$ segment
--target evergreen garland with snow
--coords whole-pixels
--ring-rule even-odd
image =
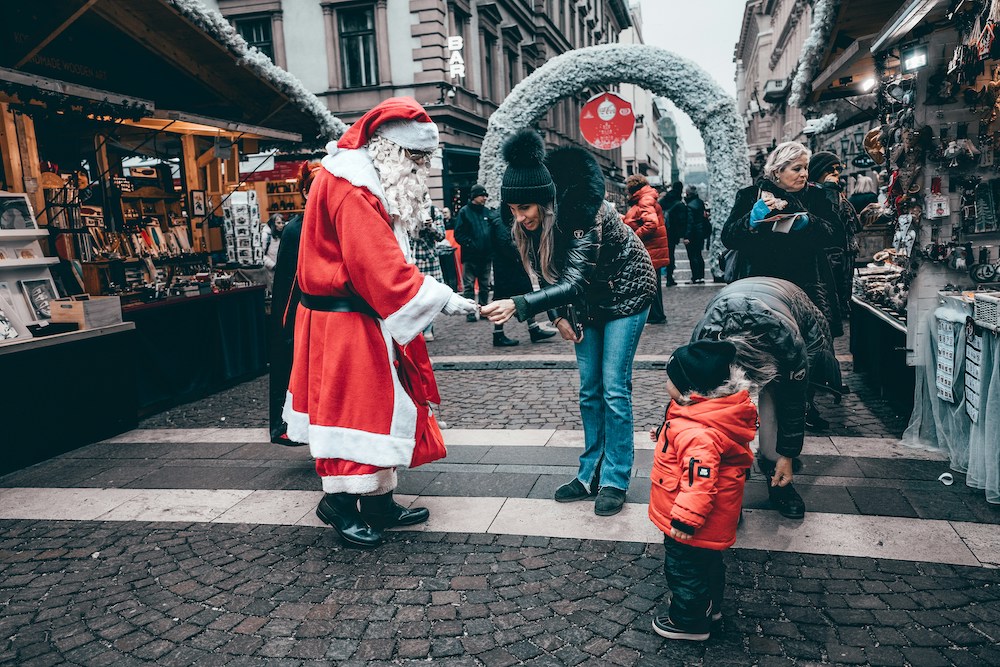
[[[811,91],[811,85],[816,76],[820,61],[831,38],[834,25],[840,6],[840,0],[816,0],[813,9],[813,14],[809,34],[803,45],[798,65],[791,86],[791,90],[788,100],[789,106],[798,107],[803,105]]]
[[[273,85],[290,98],[292,102],[315,119],[319,127],[319,137],[324,142],[338,138],[347,130],[347,125],[333,115],[331,111],[293,75],[273,63],[269,57],[247,43],[234,27],[218,12],[207,8],[198,0],[164,0],[183,16],[215,39],[237,57],[239,62]],[[310,143],[309,138],[304,137],[304,143]]]
[[[501,147],[505,139],[520,129],[533,126],[557,102],[592,87],[621,83],[635,84],[669,99],[693,121],[704,141],[712,194],[712,236],[708,261],[714,275],[721,276],[717,260],[724,250],[720,237],[721,229],[731,210],[738,189],[750,184],[748,153],[745,130],[734,100],[697,64],[662,48],[648,45],[607,44],[573,50],[553,58],[519,83],[491,116],[481,150],[479,182],[484,184],[491,197],[491,205],[497,205],[501,182],[506,166],[501,154]]]

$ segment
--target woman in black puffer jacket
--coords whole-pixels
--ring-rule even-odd
[[[546,158],[542,139],[530,129],[515,134],[503,147],[508,166],[501,185],[502,215],[513,222],[513,235],[524,265],[536,274],[542,289],[486,305],[481,312],[498,325],[516,316],[519,321],[548,310],[564,340],[574,340],[580,376],[580,406],[585,435],[585,447],[576,478],[556,490],[555,499],[563,503],[596,496],[595,513],[604,516],[619,513],[624,503],[633,461],[632,363],[655,290],[655,273],[648,253],[635,233],[626,226],[611,204],[604,201],[605,181],[595,158],[580,148],[560,148]],[[575,330],[571,320],[578,320],[583,329]]]
[[[797,519],[804,517],[805,507],[803,501],[792,485],[793,477],[792,462],[801,452],[804,440],[804,418],[814,387],[838,393],[842,390],[840,367],[830,348],[832,338],[826,320],[803,291],[787,280],[758,277],[738,280],[719,291],[706,308],[705,314],[692,333],[691,342],[704,338],[729,340],[737,346],[737,362],[761,391],[758,404],[760,415],[758,463],[767,480],[771,504],[785,517]]]
[[[755,185],[738,191],[732,211],[722,230],[721,240],[727,248],[737,250],[739,263],[735,272],[736,277],[769,276],[788,280],[804,290],[827,319],[834,337],[844,335],[835,279],[825,249],[836,245],[833,221],[837,219],[837,215],[821,188],[808,183],[809,149],[797,142],[787,142],[777,146],[768,157],[763,178]],[[762,220],[781,213],[804,213],[788,233],[774,232],[771,224]]]

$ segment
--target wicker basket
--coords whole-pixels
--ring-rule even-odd
[[[1000,298],[994,294],[980,292],[976,292],[974,299],[974,320],[976,325],[994,332],[1000,331]]]

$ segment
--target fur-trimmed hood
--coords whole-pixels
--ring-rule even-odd
[[[594,157],[589,151],[573,146],[568,146],[553,150],[546,156],[545,163],[551,175],[556,188],[556,226],[562,230],[588,229],[593,226],[598,213],[605,199],[605,181],[599,165]]]

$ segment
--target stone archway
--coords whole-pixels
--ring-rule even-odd
[[[487,133],[482,144],[479,178],[496,202],[505,166],[500,150],[505,139],[519,129],[532,126],[559,100],[594,86],[621,83],[638,85],[670,100],[691,118],[704,140],[712,193],[712,240],[707,263],[714,275],[720,275],[717,258],[723,249],[719,234],[734,202],[736,190],[750,183],[745,130],[733,99],[697,64],[661,48],[648,45],[626,45],[608,44],[578,49],[557,56],[519,83],[489,120]]]

